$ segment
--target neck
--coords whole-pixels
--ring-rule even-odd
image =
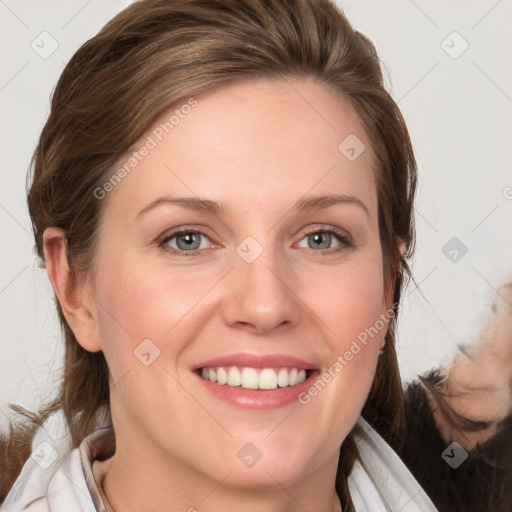
[[[190,512],[216,512],[220,509],[224,512],[255,512],[263,510],[267,512],[302,512],[306,510],[316,510],[342,512],[341,505],[334,486],[335,470],[328,479],[322,468],[308,475],[304,479],[286,487],[280,484],[277,478],[271,475],[265,488],[241,488],[234,485],[230,480],[231,473],[227,467],[226,474],[215,480],[183,463],[161,455],[161,451],[146,448],[138,453],[133,444],[126,444],[116,437],[116,454],[106,461],[100,462],[96,461],[93,466],[94,475],[104,504],[108,512],[126,512],[142,510],[146,512],[161,512],[169,510],[180,510]],[[126,482],[136,482],[136,485],[126,485]]]

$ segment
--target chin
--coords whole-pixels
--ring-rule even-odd
[[[262,458],[256,465],[251,468],[244,468],[239,466],[235,466],[230,469],[227,468],[226,474],[230,471],[232,471],[226,479],[225,484],[238,489],[246,491],[263,492],[275,492],[277,488],[281,492],[283,488],[288,488],[299,482],[307,473],[306,468],[289,462],[285,456],[277,463],[272,463],[270,460],[265,463]]]
[[[228,475],[223,484],[249,491],[252,490],[262,492],[285,488],[292,486],[306,477],[312,470],[321,464],[313,448],[308,441],[308,436],[294,439],[293,442],[283,440],[286,436],[282,434],[274,440],[264,439],[250,441],[247,435],[243,439],[239,438],[223,451],[224,459],[228,459],[225,454],[230,452],[234,455],[226,461],[228,462],[211,469],[210,474],[215,480],[219,480]]]

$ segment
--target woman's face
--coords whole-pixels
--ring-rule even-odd
[[[234,83],[180,104],[162,114],[136,144],[137,155],[119,162],[117,177],[101,190],[108,190],[100,230],[92,289],[97,339],[88,341],[87,349],[104,351],[111,373],[111,401],[118,455],[130,463],[159,465],[248,488],[287,487],[321,470],[334,479],[340,445],[355,423],[369,391],[386,331],[390,303],[385,301],[373,155],[363,127],[349,102],[323,85],[307,79],[284,81],[251,81]]]

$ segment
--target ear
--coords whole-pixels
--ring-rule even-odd
[[[67,241],[65,231],[55,227],[48,227],[43,234],[43,244],[46,267],[48,276],[67,322],[80,345],[85,349],[91,352],[101,351],[101,345],[97,327],[96,303],[91,292],[87,288],[83,278],[78,277],[71,273],[68,263],[67,252]]]
[[[388,319],[392,318],[394,294],[396,279],[400,270],[401,258],[405,249],[405,243],[400,237],[396,236],[395,239],[398,250],[398,254],[395,260],[393,270],[393,277],[389,287],[385,292],[383,300],[382,307],[384,313]],[[383,335],[381,344],[382,345],[378,348],[383,349],[385,344],[385,335]],[[386,334],[387,334],[388,328],[387,326],[386,328],[385,334]]]

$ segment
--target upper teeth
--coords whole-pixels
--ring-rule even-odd
[[[203,378],[222,385],[226,384],[229,386],[241,386],[248,389],[263,389],[270,390],[278,387],[294,386],[306,381],[306,372],[304,369],[290,368],[285,368],[275,369],[271,368],[257,369],[249,367],[238,368],[234,366],[226,368],[222,367],[212,368],[203,368],[201,374]]]

